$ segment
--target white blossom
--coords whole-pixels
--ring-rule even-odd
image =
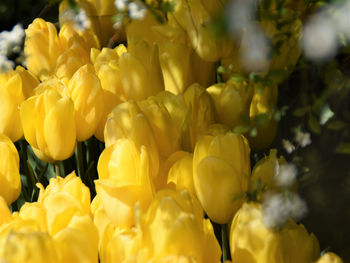
[[[282,143],[283,147],[288,154],[290,154],[295,150],[295,146],[288,140],[284,139],[282,139]]]
[[[85,30],[90,28],[91,27],[91,23],[85,10],[81,8],[78,12],[75,12],[73,9],[69,8],[62,14],[61,18],[63,22],[73,22],[75,29],[80,30]]]
[[[9,71],[13,69],[14,65],[14,63],[10,60],[8,60],[7,56],[5,56],[1,54],[0,55],[0,73],[8,72]]]
[[[114,4],[117,9],[117,10],[121,11],[125,11],[127,8],[128,0],[115,0],[114,3]]]
[[[145,17],[147,10],[140,2],[135,2],[137,1],[129,3],[128,7],[129,11],[129,15],[132,20],[141,20]]]
[[[307,210],[306,204],[304,200],[300,198],[300,196],[292,192],[288,192],[287,194],[283,193],[278,193],[270,194],[272,193],[265,194],[263,204],[262,202],[263,212],[263,222],[266,227],[273,229],[281,229],[285,224],[289,218],[296,220],[298,220],[306,214]]]
[[[18,24],[16,25],[15,25],[11,31],[4,31],[0,33],[0,55],[7,56],[13,52],[18,52],[20,51],[23,40],[25,33],[23,28],[22,25]]]
[[[301,147],[305,147],[310,144],[311,144],[311,138],[310,133],[306,132],[302,132],[302,131],[298,129],[296,132],[295,136],[295,140]]]
[[[277,166],[277,171],[274,178],[277,186],[284,187],[289,187],[293,185],[295,183],[297,175],[297,169],[295,165],[293,164],[284,164]]]

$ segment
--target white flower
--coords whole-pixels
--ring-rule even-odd
[[[128,0],[115,0],[114,3],[115,7],[116,5],[117,10],[121,11],[125,11],[127,7]]]
[[[132,20],[141,20],[145,17],[147,10],[140,2],[130,2],[128,6],[129,11],[129,15]]]
[[[266,227],[273,229],[281,229],[285,224],[289,218],[296,220],[300,219],[306,214],[307,210],[306,204],[304,200],[300,198],[298,194],[291,192],[285,193],[275,193],[273,194],[269,193],[265,194],[263,204],[262,202],[263,212],[263,222]]]
[[[287,187],[291,186],[295,183],[297,175],[297,169],[295,165],[293,164],[283,164],[278,166],[277,167],[277,173],[275,173],[275,179],[274,177],[277,186],[283,187]]]
[[[333,20],[326,16],[317,15],[311,18],[306,24],[304,28],[303,37],[303,46],[305,54],[307,57],[313,60],[323,60],[332,58],[335,55],[339,45],[338,40],[338,32],[336,28],[336,25]]]
[[[1,54],[0,55],[0,73],[4,73],[9,71],[13,69],[14,65],[14,63],[12,61],[8,60],[7,56],[5,56]]]
[[[91,23],[89,19],[85,10],[83,9],[79,9],[79,11],[77,13],[72,9],[69,8],[62,14],[61,19],[64,22],[62,23],[69,22],[73,22],[75,29],[79,30],[83,30],[82,31],[90,28],[91,27]]]
[[[295,146],[288,140],[282,139],[282,143],[283,147],[288,154],[290,154],[295,150]]]
[[[305,147],[310,144],[311,144],[311,140],[310,133],[306,132],[302,132],[302,131],[298,129],[296,132],[295,139],[295,140],[301,147]]]
[[[0,33],[0,54],[4,56],[7,56],[13,52],[18,52],[20,51],[23,40],[25,33],[23,28],[22,25],[18,24],[16,25],[15,25],[11,31],[4,31]]]

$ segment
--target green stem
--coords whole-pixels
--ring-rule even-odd
[[[222,262],[226,262],[224,261],[229,260],[229,252],[230,254],[228,238],[227,228],[227,224],[222,224],[221,226],[221,230],[222,248]]]
[[[60,162],[55,162],[54,164],[56,177],[60,176],[61,177],[62,177],[61,173]]]
[[[84,171],[83,154],[82,146],[82,142],[77,142],[76,151],[75,151],[77,166],[78,171],[78,175],[83,181]]]

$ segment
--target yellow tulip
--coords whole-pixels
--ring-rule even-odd
[[[51,236],[50,237],[47,233],[34,231],[29,233],[23,232],[10,232],[7,237],[2,249],[0,247],[0,259],[5,262],[12,263],[20,262],[33,263],[45,263],[43,262],[57,263],[61,262],[59,257],[59,253],[55,243]]]
[[[139,149],[143,145],[146,147],[149,154],[150,166],[150,174],[153,179],[157,176],[159,165],[159,155],[155,138],[154,134],[152,130],[152,126],[146,117],[141,111],[135,102],[131,101],[123,103],[114,108],[112,112],[110,113],[105,126],[105,141],[106,147],[112,146],[116,142],[120,139],[129,139],[133,141]]]
[[[319,254],[319,245],[315,236],[307,232],[303,225],[298,225],[292,220],[288,221],[282,230],[273,230],[268,228],[263,224],[262,217],[262,212],[261,205],[253,203],[245,203],[235,216],[231,226],[230,238],[231,256],[233,262],[266,263],[283,263],[288,262],[303,263],[307,263],[311,262],[317,258]]]
[[[8,207],[8,205],[5,199],[0,194],[0,212],[2,216],[0,218],[0,227],[1,227],[6,224],[12,221],[12,215]]]
[[[126,97],[133,100],[141,100],[156,94],[164,89],[164,83],[159,61],[158,49],[156,45],[149,45],[145,40],[141,40],[139,41],[128,45],[128,51],[120,56],[119,63],[121,80]]]
[[[149,252],[149,256],[155,262],[168,262],[169,258],[186,258],[188,257],[193,258],[194,262],[220,262],[221,251],[218,243],[215,238],[212,226],[209,220],[204,220],[202,212],[197,200],[190,195],[187,191],[178,192],[173,190],[164,190],[157,193],[148,210],[141,220],[141,227],[144,238],[144,245]]]
[[[314,262],[316,263],[343,263],[342,259],[336,254],[331,252],[328,252],[324,254],[316,261]]]
[[[26,35],[25,41],[24,52],[26,57],[27,67],[29,71],[30,71],[40,78],[44,78],[52,74],[56,63],[57,58],[63,53],[63,48],[57,35],[57,31],[55,27],[51,22],[47,22],[40,18],[36,18],[28,27],[25,31]]]
[[[19,217],[24,220],[32,220],[36,222],[39,227],[40,231],[44,232],[48,231],[46,219],[46,211],[43,205],[37,202],[29,203],[25,202],[27,203],[24,203],[19,212]]]
[[[67,87],[69,92],[70,97],[74,103],[75,115],[75,121],[77,137],[77,141],[82,141],[86,140],[91,137],[94,133],[99,123],[103,113],[103,92],[101,86],[100,81],[96,75],[93,67],[90,63],[78,69],[70,80]]]
[[[115,32],[113,25],[114,24],[113,17],[116,13],[116,9],[113,0],[76,0],[79,9],[83,9],[86,13],[88,17],[87,19],[90,23],[90,29],[97,35],[102,46],[106,46],[109,40]],[[64,13],[70,8],[69,1],[64,1],[60,2],[59,11],[59,17],[60,27],[68,22],[64,17]]]
[[[176,185],[176,189],[179,190],[188,189],[186,190],[194,196],[196,196],[194,187],[193,178],[193,155],[189,153],[183,152],[185,154],[179,158],[171,167],[169,170],[168,175],[168,183],[172,182]]]
[[[183,95],[184,102],[186,111],[182,129],[182,148],[188,151],[192,152],[199,136],[205,133],[209,126],[215,122],[215,108],[210,96],[206,90],[201,86],[197,84],[193,84],[188,88]]]
[[[214,102],[217,116],[219,122],[228,126],[232,128],[238,125],[244,124],[242,119],[242,115],[248,116],[249,112],[249,106],[251,101],[252,95],[252,91],[246,82],[227,81],[226,83],[221,83],[215,84],[206,89],[211,96]]]
[[[74,116],[74,105],[71,99],[61,96],[58,91],[52,88],[44,88],[45,84],[43,82],[43,86],[39,84],[38,88],[39,94],[31,97],[21,104],[20,113],[21,121],[25,138],[32,147],[38,157],[45,161],[63,160],[68,158],[73,154],[76,141],[76,132]]]
[[[250,172],[250,161],[249,156],[250,150],[247,140],[241,135],[229,132],[224,135],[210,136],[201,136],[195,147],[193,159],[193,167],[194,185],[197,196],[201,203],[203,208],[210,218],[215,222],[221,224],[227,223],[231,219],[242,204],[244,199],[244,195],[248,188]]]
[[[269,156],[266,156],[257,162],[254,167],[252,172],[251,181],[251,190],[256,190],[260,187],[264,187],[264,190],[269,190],[278,188],[276,181],[277,173],[280,166],[281,165],[286,163],[285,159],[282,157],[277,158],[277,150],[271,148]]]
[[[8,206],[15,201],[19,196],[21,192],[21,181],[19,173],[19,156],[16,148],[10,139],[4,134],[0,134],[0,152],[1,156],[0,167],[0,194],[5,200]]]
[[[95,135],[99,140],[104,141],[104,129],[108,115],[117,105],[126,100],[121,81],[120,71],[119,64],[119,60],[118,47],[114,49],[103,48],[101,51],[94,49],[91,51],[91,55],[96,72],[97,75],[100,80],[103,93],[103,100],[104,110],[100,121],[95,132]]]
[[[138,104],[142,112],[146,117],[149,122],[152,129],[157,147],[160,155],[166,157],[178,150],[180,150],[180,136],[181,136],[179,123],[177,123],[181,117],[182,111],[178,109],[178,103],[180,103],[173,94],[167,92],[163,92],[154,97],[150,97],[146,100],[139,102]]]
[[[234,42],[230,40],[228,36],[216,34],[216,32],[208,25],[213,15],[217,15],[223,9],[223,5],[222,1],[206,1],[196,0],[194,1],[178,0],[176,1],[176,7],[174,12],[169,12],[168,16],[171,24],[178,23],[181,27],[185,29],[193,47],[197,54],[204,60],[213,62],[219,60],[220,58],[229,56],[235,50]]]
[[[39,183],[37,185],[40,189],[38,200],[38,203],[44,207],[46,211],[46,219],[48,231],[52,236],[68,226],[74,215],[82,216],[85,215],[90,215],[90,190],[82,182],[80,178],[75,175],[75,171],[63,178],[59,177],[50,179],[50,182],[46,189]]]
[[[254,150],[259,150],[263,149],[267,147],[271,144],[275,137],[277,131],[277,127],[278,123],[274,118],[274,113],[276,109],[276,106],[278,94],[278,88],[276,84],[272,84],[271,86],[262,86],[259,83],[255,85],[249,113],[251,124],[257,126],[257,135],[248,137],[250,145]],[[261,123],[256,119],[260,116],[264,115],[263,121]]]
[[[138,147],[132,140],[126,139],[120,139],[114,144],[106,148],[102,153],[99,160],[98,165],[99,180],[95,180],[96,191],[107,215],[113,224],[122,228],[127,228],[133,225],[134,209],[135,205],[138,201],[143,211],[147,208],[153,197],[154,188],[150,176],[150,164],[148,151],[145,146]]]
[[[85,215],[86,216],[74,216],[70,221],[66,228],[65,228],[53,236],[60,251],[61,255],[61,262],[73,263],[76,262],[84,262],[93,263],[98,262],[98,235],[97,230],[89,216]]]

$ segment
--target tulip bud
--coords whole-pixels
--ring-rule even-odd
[[[131,101],[129,101],[118,105],[110,114],[106,123],[105,128],[105,141],[106,147],[112,146],[115,143],[120,139],[130,139],[135,143],[137,147],[141,147],[143,144],[147,149],[149,154],[150,166],[150,174],[152,178],[156,177],[158,173],[159,163],[159,155],[155,138],[151,125],[144,114],[142,114],[137,104]]]
[[[242,115],[248,116],[249,112],[249,105],[251,100],[252,94],[251,90],[246,82],[241,82],[229,81],[225,83],[219,83],[207,88],[207,91],[211,96],[214,102],[216,111],[218,117],[218,121],[230,127],[234,127],[243,124]]]
[[[126,100],[121,81],[120,71],[119,64],[119,56],[117,48],[113,49],[103,48],[102,51],[92,50],[91,53],[92,58],[97,75],[100,80],[103,93],[103,100],[104,110],[100,121],[98,125],[96,130],[95,135],[99,140],[104,141],[104,129],[108,115],[117,105]]]
[[[267,228],[263,223],[263,217],[261,205],[253,203],[245,203],[237,213],[232,222],[230,234],[230,242],[232,262],[247,262],[262,263],[266,262],[273,263],[298,262],[303,263],[307,263],[311,262],[317,258],[319,254],[319,245],[315,236],[307,232],[303,225],[298,225],[292,220],[288,221],[284,228],[279,231]]]
[[[0,194],[5,200],[8,206],[18,198],[21,192],[21,181],[19,173],[19,156],[16,148],[10,139],[4,134],[0,134],[0,152],[1,156],[0,167]]]
[[[256,126],[257,130],[257,135],[248,137],[250,145],[254,150],[259,150],[263,149],[267,147],[271,144],[275,137],[277,130],[277,122],[274,117],[274,112],[275,112],[278,94],[278,87],[274,84],[270,86],[261,86],[261,84],[257,84],[254,88],[254,92],[250,107],[249,116],[250,116],[251,124]]]
[[[185,189],[194,196],[196,195],[195,192],[193,180],[193,155],[189,153],[184,152],[184,155],[173,164],[170,169],[168,173],[168,183],[173,182],[176,186],[176,190],[181,190]]]
[[[73,154],[76,141],[76,131],[74,117],[74,105],[71,99],[61,96],[58,91],[50,88],[45,89],[39,85],[37,89],[42,89],[42,93],[31,97],[21,104],[20,113],[21,121],[25,138],[32,147],[37,156],[41,159],[45,161],[63,160],[68,158]]]
[[[214,222],[222,224],[227,223],[233,216],[243,203],[245,193],[248,189],[249,178],[250,174],[249,147],[247,140],[241,135],[230,132],[224,135],[212,136],[201,136],[195,147],[193,159],[193,167],[194,185],[197,196],[201,203],[203,208],[208,215]]]
[[[156,45],[151,46],[146,42],[142,40],[128,47],[128,52],[121,55],[119,62],[121,80],[126,97],[133,100],[141,100],[156,94],[164,89],[164,83],[159,62],[158,49]]]
[[[328,252],[324,254],[316,261],[314,262],[316,263],[343,263],[342,259],[337,255],[336,254],[331,252]]]
[[[193,150],[197,140],[200,135],[204,134],[209,126],[215,122],[214,114],[215,110],[213,103],[208,93],[204,88],[197,84],[193,84],[187,89],[183,95],[184,103],[186,106],[186,113],[182,129],[182,146],[185,150],[189,151]]]
[[[193,1],[189,2],[184,0],[178,0],[176,3],[176,7],[174,12],[168,13],[169,19],[172,24],[178,23],[181,27],[185,29],[188,35],[192,45],[197,54],[204,60],[213,62],[218,60],[223,57],[227,57],[233,52],[235,47],[233,41],[231,41],[227,35],[221,35],[216,33],[209,25],[211,17],[219,12],[223,7],[221,2],[218,0],[215,8],[213,4],[203,3],[209,1]]]
[[[146,146],[137,147],[135,143],[131,140],[125,139],[120,139],[114,144],[106,148],[102,153],[99,159],[98,166],[99,180],[95,180],[97,194],[99,197],[107,215],[113,224],[122,228],[127,228],[133,226],[134,210],[135,203],[139,202],[142,210],[146,209],[153,197],[154,188],[150,177],[150,170],[149,155]]]
[[[40,18],[36,18],[28,27],[25,31],[26,35],[24,50],[28,70],[33,73],[41,79],[46,77],[52,75],[57,59],[62,53],[63,49],[59,39],[57,33],[55,26],[51,23],[47,22]]]
[[[283,157],[277,158],[277,150],[271,148],[269,156],[266,156],[257,162],[254,167],[252,172],[251,181],[251,190],[256,190],[260,188],[264,188],[266,190],[275,189],[277,186],[276,181],[278,174],[277,175],[280,165],[287,163]]]
[[[75,123],[77,131],[77,140],[82,141],[86,140],[91,137],[94,133],[101,118],[103,113],[103,94],[100,82],[98,78],[93,67],[90,63],[78,69],[75,73],[69,82],[67,87],[69,92],[70,97],[74,103],[75,115]]]

